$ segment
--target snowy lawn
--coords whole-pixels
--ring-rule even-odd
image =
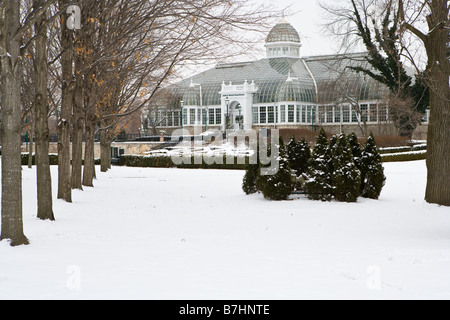
[[[96,188],[74,193],[74,204],[55,201],[56,222],[43,222],[36,219],[35,170],[24,169],[24,215],[25,233],[31,242],[30,246],[12,248],[4,241],[0,243],[0,299],[116,299],[316,299],[450,299],[450,209],[427,204],[423,201],[426,179],[425,161],[385,164],[387,184],[379,201],[361,199],[355,204],[314,202],[301,197],[293,201],[268,202],[261,195],[247,196],[241,191],[243,171],[113,168],[108,174],[99,174]],[[56,189],[56,166],[52,170]]]

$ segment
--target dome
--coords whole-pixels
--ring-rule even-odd
[[[199,106],[200,104],[200,94],[199,89],[190,86],[185,92],[183,96],[184,105],[187,106]]]
[[[299,34],[293,26],[285,20],[284,19],[274,27],[270,32],[267,38],[266,42],[269,43],[286,42],[290,42],[301,43],[301,40]]]
[[[303,92],[301,83],[296,79],[293,79],[289,77],[287,81],[279,86],[276,95],[277,102],[298,102],[305,101],[304,97],[303,96]]]

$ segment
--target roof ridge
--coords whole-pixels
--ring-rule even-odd
[[[225,68],[230,67],[234,67],[245,66],[253,64],[256,61],[246,61],[242,62],[238,62],[228,63],[221,62],[216,64],[215,69]],[[258,59],[257,61],[259,61]]]
[[[336,58],[349,58],[366,57],[368,54],[367,50],[363,52],[347,53],[338,54],[318,55],[310,56],[306,56],[302,57],[303,59],[311,61],[312,60],[326,60]]]

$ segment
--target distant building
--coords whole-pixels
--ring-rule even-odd
[[[195,127],[199,129],[228,129],[289,128],[317,128],[323,126],[328,131],[337,133],[343,131],[361,133],[362,128],[381,134],[393,133],[393,126],[389,124],[388,106],[383,102],[387,92],[386,87],[361,73],[354,72],[350,67],[362,66],[369,68],[364,58],[366,53],[307,57],[301,57],[301,40],[297,31],[284,18],[270,32],[266,40],[266,58],[258,61],[223,64],[189,78],[167,88],[156,103],[142,113],[142,130],[144,134],[163,130],[169,133],[182,126],[192,133]]]

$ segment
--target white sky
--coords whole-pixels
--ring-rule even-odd
[[[290,11],[294,12],[295,14],[286,17],[287,21],[291,23],[295,29],[299,32],[302,42],[301,55],[305,56],[331,54],[338,52],[339,45],[338,41],[328,36],[321,26],[324,16],[323,9],[320,8],[317,0],[258,0],[256,1],[266,4],[272,4],[280,11],[287,7],[291,6]],[[326,2],[333,3],[333,0],[321,0],[322,3]]]
[[[252,0],[256,4],[272,5],[278,13],[282,12],[284,8],[291,7],[286,14],[286,20],[293,25],[295,29],[299,32],[302,41],[301,56],[307,56],[331,54],[337,53],[339,46],[339,42],[328,35],[322,28],[321,23],[324,17],[323,9],[319,8],[318,0]],[[226,61],[230,62],[247,61],[261,59],[265,57],[266,53],[264,45],[264,40],[262,40],[260,45],[251,56],[244,56],[236,57],[236,61]],[[188,67],[182,68],[181,75],[185,77],[191,76],[214,66],[217,62],[211,62],[206,66]],[[323,3],[332,3],[337,0],[319,0]]]

